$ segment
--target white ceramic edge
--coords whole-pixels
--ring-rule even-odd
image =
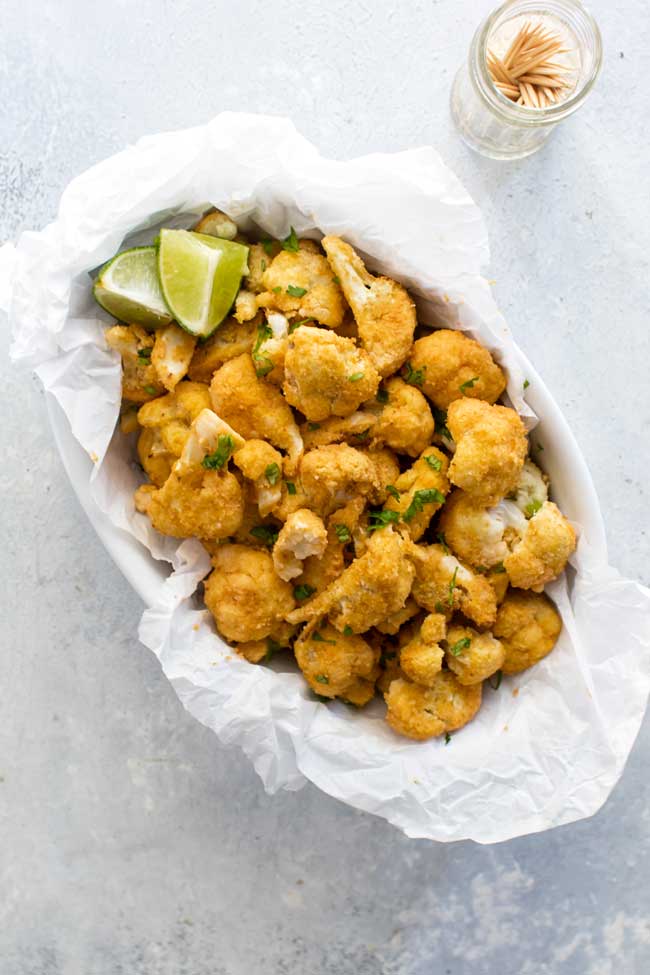
[[[157,600],[160,586],[171,570],[168,563],[155,560],[144,546],[133,537],[113,524],[104,512],[99,509],[91,495],[91,481],[93,463],[73,435],[64,412],[52,395],[46,395],[49,420],[57,447],[70,482],[87,517],[112,559],[147,606],[152,607]],[[515,350],[524,373],[531,383],[526,398],[551,435],[555,452],[560,454],[562,462],[573,473],[581,500],[581,509],[578,520],[591,548],[602,564],[607,564],[607,548],[604,524],[591,474],[567,421],[541,378],[524,354],[514,342]]]

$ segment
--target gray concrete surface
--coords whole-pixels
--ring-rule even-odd
[[[384,822],[350,810],[310,788],[267,798],[249,764],[188,717],[135,635],[141,606],[88,528],[49,437],[39,385],[2,359],[2,647],[0,658],[0,972],[4,975],[368,975],[636,975],[650,970],[650,789],[647,778],[650,726],[645,724],[620,785],[600,814],[590,821],[490,848],[409,841]],[[647,479],[650,457],[648,270],[650,203],[647,195],[650,25],[644,0],[592,4],[603,28],[607,58],[600,84],[581,114],[566,124],[542,153],[521,163],[501,164],[477,158],[458,141],[447,114],[448,88],[486,1],[281,0],[235,4],[226,0],[116,0],[110,4],[26,0],[3,4],[0,46],[0,240],[53,218],[60,192],[73,175],[145,133],[199,123],[225,108],[291,114],[302,131],[335,157],[435,143],[484,209],[491,235],[497,296],[522,347],[534,361],[569,418],[589,462],[606,517],[613,564],[650,583]]]

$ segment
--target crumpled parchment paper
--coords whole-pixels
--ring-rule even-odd
[[[67,416],[74,436],[95,462],[92,478],[93,501],[116,525],[136,536],[156,558],[172,561],[173,572],[153,596],[140,624],[140,640],[155,653],[185,707],[224,742],[241,746],[268,790],[298,789],[308,780],[346,803],[384,817],[412,837],[493,842],[588,817],[602,805],[620,775],[644,714],[650,683],[650,591],[608,568],[601,531],[569,490],[572,443],[559,443],[556,460],[547,440],[557,428],[539,411],[545,438],[545,467],[553,478],[556,500],[583,529],[570,574],[547,589],[563,615],[564,629],[555,651],[531,671],[504,681],[496,692],[486,686],[480,715],[446,746],[441,739],[419,744],[396,736],[382,719],[381,702],[358,714],[341,703],[318,704],[299,675],[279,654],[273,668],[249,665],[220,640],[194,592],[211,567],[200,543],[161,538],[133,507],[132,492],[143,477],[133,461],[133,444],[114,431],[120,403],[120,363],[102,336],[109,319],[92,300],[90,273],[123,246],[150,241],[160,226],[188,226],[210,203],[224,209],[245,231],[252,223],[281,238],[293,224],[299,234],[318,232],[343,235],[370,260],[372,268],[398,277],[416,296],[421,322],[467,329],[492,351],[509,372],[509,398],[532,428],[536,417],[524,401],[521,361],[480,269],[489,259],[486,231],[478,209],[432,148],[340,161],[325,160],[285,119],[226,113],[202,127],[148,137],[76,178],[65,191],[55,223],[0,249],[0,307],[8,311],[14,335],[13,356],[33,366]]]

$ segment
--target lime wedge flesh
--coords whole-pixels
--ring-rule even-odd
[[[226,317],[237,295],[242,277],[247,271],[248,248],[235,242],[185,230],[161,229],[158,253],[158,274],[164,298],[176,321],[192,334],[201,337],[208,337]]]
[[[120,253],[103,266],[94,285],[93,292],[95,298],[104,309],[121,321],[153,329],[166,325],[172,320],[172,315],[164,299],[158,278],[157,259],[157,249],[153,246],[133,248]]]

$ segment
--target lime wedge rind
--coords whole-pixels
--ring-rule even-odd
[[[102,308],[119,320],[151,329],[159,328],[169,323],[173,317],[165,301],[158,278],[157,267],[157,250],[153,245],[128,249],[118,254],[102,267],[93,287],[93,295]]]

